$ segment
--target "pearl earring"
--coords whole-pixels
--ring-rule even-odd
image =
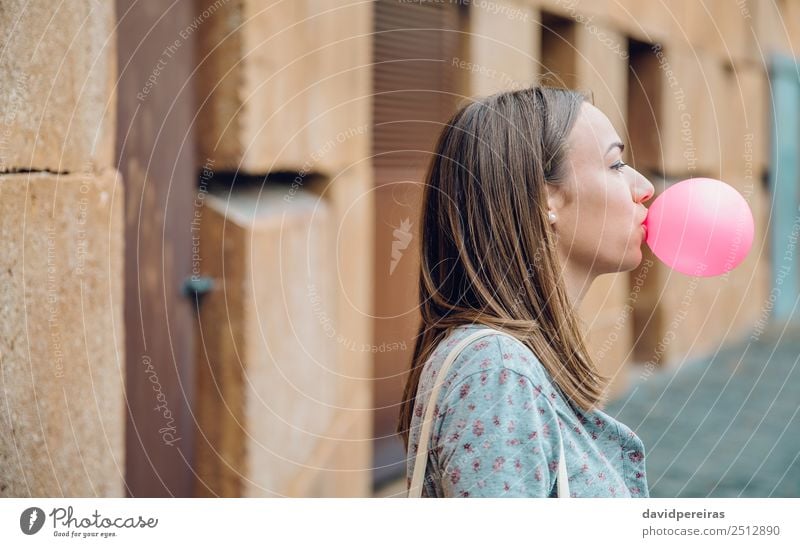
[[[556,216],[554,212],[550,211],[548,214],[549,220],[552,224],[553,223],[556,221]]]

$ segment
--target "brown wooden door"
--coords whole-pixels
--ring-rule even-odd
[[[194,483],[193,460],[194,422],[191,411],[194,387],[193,325],[196,320],[193,301],[181,294],[182,281],[192,275],[192,220],[198,173],[191,122],[195,111],[191,75],[194,65],[194,35],[180,36],[196,17],[194,2],[161,3],[118,0],[116,5],[118,18],[117,145],[118,166],[125,188],[125,275],[126,417],[126,493],[132,497],[192,496]]]

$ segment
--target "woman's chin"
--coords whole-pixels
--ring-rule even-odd
[[[641,248],[636,247],[631,250],[622,262],[620,266],[619,272],[625,272],[635,270],[642,263],[643,257],[643,253]]]

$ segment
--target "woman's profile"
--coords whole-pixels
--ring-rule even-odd
[[[419,302],[422,319],[414,350],[397,428],[407,448],[407,483],[410,487],[423,418],[428,405],[434,404],[422,493],[424,497],[554,497],[562,442],[571,497],[648,497],[643,444],[630,428],[601,411],[609,378],[600,375],[588,354],[576,309],[597,275],[633,270],[641,262],[646,201],[653,197],[653,184],[622,161],[623,143],[608,118],[582,93],[566,89],[536,86],[475,99],[458,109],[443,128],[426,175],[421,223]],[[465,346],[442,378],[436,376],[450,350],[472,333],[487,327],[500,330]],[[442,384],[435,401],[428,400],[435,383]]]

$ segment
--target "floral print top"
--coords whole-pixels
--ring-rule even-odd
[[[561,392],[547,370],[529,348],[511,336],[491,333],[465,347],[450,367],[435,404],[428,459],[421,497],[557,497],[556,479],[559,461],[558,430],[563,437],[571,497],[649,497],[643,443],[631,429],[599,409],[586,413]],[[487,327],[477,324],[457,326],[437,347],[424,367],[419,383],[411,426],[406,464],[406,485],[410,486],[423,415],[437,372],[454,346],[470,332]]]

